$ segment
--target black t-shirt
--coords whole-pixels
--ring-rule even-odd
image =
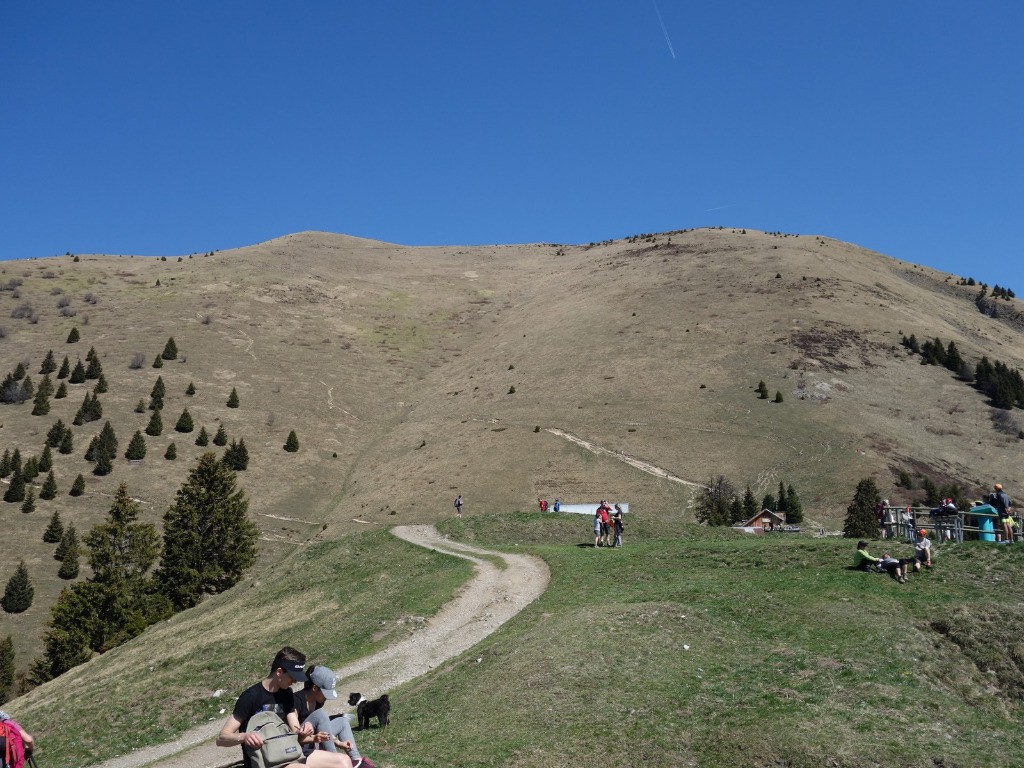
[[[273,711],[285,721],[287,714],[295,709],[294,696],[290,688],[283,689],[273,693],[269,692],[260,682],[243,691],[236,701],[233,711],[233,715],[240,723],[240,731],[245,732],[249,719],[254,715],[263,711]],[[243,747],[243,765],[247,768],[251,768],[251,762]]]

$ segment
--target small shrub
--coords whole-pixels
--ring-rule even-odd
[[[774,400],[775,403],[782,403],[783,401],[783,396],[781,392],[782,391],[777,391]]]
[[[65,308],[69,306],[71,302],[70,296],[63,295],[57,302],[57,308]]]
[[[508,391],[508,394],[514,394],[516,393],[516,389],[514,385],[511,385]]]
[[[185,392],[186,396],[194,396],[196,392],[196,388],[192,382],[190,382]]]
[[[133,370],[137,370],[142,368],[144,364],[145,358],[144,354],[140,352],[133,353],[133,355],[129,363],[129,368]]]

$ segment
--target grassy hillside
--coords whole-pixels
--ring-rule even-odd
[[[24,557],[37,594],[26,613],[0,616],[0,636],[12,633],[22,671],[36,654],[48,612],[61,587],[52,546],[40,539],[54,509],[83,534],[104,516],[119,481],[141,502],[147,520],[158,523],[202,448],[192,444],[201,425],[212,434],[220,423],[250,448],[250,468],[238,478],[261,532],[261,570],[282,562],[315,535],[331,542],[358,530],[445,519],[455,495],[462,492],[469,515],[500,516],[532,508],[538,496],[574,501],[624,499],[645,518],[673,528],[692,520],[691,489],[642,472],[613,456],[634,457],[694,483],[720,473],[762,495],[784,481],[797,487],[811,527],[838,528],[857,480],[872,476],[887,496],[901,502],[921,495],[892,488],[898,470],[964,484],[974,496],[999,479],[1014,493],[1023,485],[1021,440],[995,430],[986,398],[942,368],[926,366],[898,344],[902,334],[954,341],[971,364],[983,356],[1024,366],[1019,301],[1004,302],[1000,319],[981,314],[973,302],[978,289],[956,285],[956,278],[826,238],[707,228],[595,244],[414,248],[324,233],[302,233],[231,251],[161,259],[90,255],[5,263],[0,274],[0,374],[24,362],[34,381],[47,350],[73,363],[94,346],[109,384],[100,421],[74,428],[75,453],[54,458],[59,495],[25,516],[16,504],[0,503],[0,514],[15,546],[0,552],[0,577],[5,581]],[[160,375],[166,384],[163,435],[147,439],[148,457],[137,467],[118,457],[112,475],[99,479],[83,455],[90,439],[109,418],[123,448],[151,416],[134,410]],[[31,404],[0,406],[2,446],[35,456],[57,417],[69,424],[91,381],[52,403],[48,416],[31,416]],[[548,430],[561,429],[614,453],[598,457]],[[187,405],[197,427],[190,435],[175,434],[173,424]],[[171,335],[180,359],[150,367]],[[785,402],[759,401],[753,389],[762,378]],[[78,472],[88,479],[85,497],[71,500],[66,492]],[[302,448],[295,455],[282,450],[293,428]],[[179,451],[176,462],[161,458],[172,439]],[[225,406],[232,387],[240,393],[240,408]],[[73,326],[82,333],[78,344],[65,342]],[[136,643],[144,655],[149,633]]]
[[[1001,766],[1014,764],[1024,749],[1018,724],[1024,692],[1024,607],[1011,594],[1024,574],[1024,556],[1014,548],[946,545],[936,553],[936,569],[900,585],[887,577],[848,570],[853,546],[847,540],[747,536],[631,517],[623,550],[591,549],[588,519],[531,514],[462,519],[445,525],[453,536],[540,555],[551,565],[552,583],[546,594],[498,634],[418,680],[391,692],[393,727],[360,734],[360,748],[381,763],[399,768],[450,762],[459,766],[582,765],[609,760],[659,766]],[[466,575],[466,564],[368,532],[305,548],[282,567],[244,585],[237,597],[222,596],[16,702],[16,712],[41,733],[51,764],[85,764],[162,739],[213,716],[228,703],[212,690],[236,691],[262,672],[267,649],[292,641],[317,658],[340,664],[396,638],[367,632],[383,626],[402,632],[397,616],[430,614]],[[94,695],[112,686],[117,692],[113,704]],[[277,615],[271,625],[238,617]],[[364,564],[356,577],[345,564],[357,559]],[[229,627],[242,622],[244,638]]]

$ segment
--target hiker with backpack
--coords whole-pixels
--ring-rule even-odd
[[[274,656],[268,676],[241,693],[216,740],[216,746],[227,747],[243,746],[243,768],[281,768],[303,765],[315,768],[352,768],[352,762],[346,754],[315,749],[308,755],[303,754],[302,744],[317,744],[331,739],[331,733],[315,732],[311,723],[300,724],[291,687],[295,682],[306,682],[307,678],[304,669],[306,658],[301,652],[286,646]]]
[[[28,759],[33,766],[32,756],[35,745],[34,738],[26,731],[7,713],[0,709],[0,762],[6,768],[21,768]]]

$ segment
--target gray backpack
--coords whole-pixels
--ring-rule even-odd
[[[246,732],[257,732],[263,740],[263,744],[258,750],[245,746],[244,748],[254,768],[272,768],[299,761],[304,754],[298,740],[298,735],[291,732],[289,727],[275,712],[265,711],[253,715],[248,721]]]

